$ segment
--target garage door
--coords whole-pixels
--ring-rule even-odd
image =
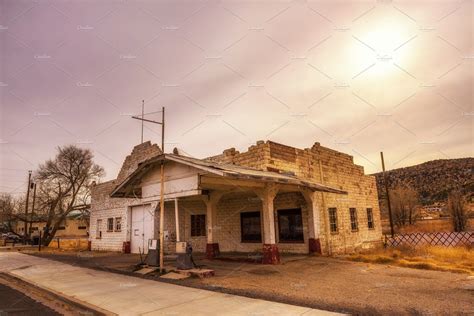
[[[131,232],[131,252],[134,253],[148,253],[148,240],[153,238],[154,217],[150,204],[140,206],[132,207],[131,214],[132,219]]]

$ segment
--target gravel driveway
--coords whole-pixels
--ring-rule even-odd
[[[196,263],[215,270],[215,277],[204,279],[192,278],[173,282],[178,284],[287,303],[333,311],[367,315],[373,314],[396,315],[474,315],[474,277],[463,274],[405,268],[388,265],[362,263],[333,258],[309,256],[295,256],[283,257],[283,265],[266,265],[216,260],[210,261],[197,255]],[[81,266],[125,272],[130,272],[138,259],[134,255],[108,254],[92,252],[88,255],[43,253],[37,255]],[[159,280],[157,276],[146,276],[151,279]]]

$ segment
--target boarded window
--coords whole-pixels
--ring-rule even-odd
[[[206,215],[200,214],[198,215],[191,215],[191,237],[206,236]]]
[[[367,216],[368,228],[370,229],[374,229],[374,223],[373,212],[372,208],[367,208]]]
[[[115,230],[116,232],[120,232],[121,230],[121,217],[116,217],[115,220]]]
[[[351,228],[352,231],[357,231],[358,229],[357,211],[355,208],[350,208],[349,210],[350,214],[350,218]]]
[[[114,225],[114,219],[112,218],[108,218],[107,221],[107,231],[109,232],[113,231]]]
[[[78,229],[81,230],[86,230],[87,228],[87,226],[78,226]]]
[[[245,212],[240,214],[241,216],[241,242],[254,242],[258,243],[262,241],[261,230],[261,217],[260,212]]]
[[[303,225],[301,209],[290,209],[286,210],[278,210],[278,218],[279,238],[279,242],[304,242]]]
[[[65,230],[65,226],[60,226],[56,229],[59,230]]]
[[[333,234],[334,233],[338,232],[337,217],[337,209],[335,208],[329,208],[328,212],[329,212],[330,230]]]

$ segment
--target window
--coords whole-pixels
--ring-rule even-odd
[[[350,214],[350,218],[351,228],[352,231],[358,231],[358,227],[357,212],[355,208],[350,208],[349,210]]]
[[[240,214],[241,220],[241,242],[253,242],[258,243],[262,241],[261,232],[261,217],[260,212],[245,212]]]
[[[79,231],[80,230],[84,230],[87,229],[87,226],[78,226]]]
[[[58,226],[57,230],[65,230],[66,226],[66,224],[65,220],[62,220],[60,223],[59,228]]]
[[[335,208],[329,208],[329,213],[330,229],[331,233],[336,233],[338,232],[337,219],[337,209]]]
[[[372,208],[367,208],[367,214],[368,228],[370,229],[374,229],[374,225],[373,212]]]
[[[302,216],[301,209],[290,209],[288,210],[279,210],[278,213],[279,242],[304,242]]]
[[[115,220],[115,230],[116,232],[120,232],[121,230],[121,217],[116,217]]]
[[[108,218],[107,221],[107,231],[109,232],[113,231],[114,221],[114,219],[112,218]]]
[[[97,220],[96,231],[96,238],[99,239],[102,237],[102,230],[101,232],[102,220],[100,219]]]
[[[206,236],[206,215],[202,215],[201,214],[197,215],[191,215],[191,237]]]

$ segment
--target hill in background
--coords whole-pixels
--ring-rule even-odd
[[[399,186],[406,187],[410,187],[417,191],[420,197],[420,202],[424,205],[430,205],[439,202],[446,202],[449,192],[456,189],[461,189],[465,196],[474,196],[474,158],[461,158],[459,159],[448,159],[436,160],[409,167],[394,169],[387,172],[389,183],[389,188],[392,189]],[[385,191],[382,173],[376,173],[377,184],[379,199],[385,198]]]

